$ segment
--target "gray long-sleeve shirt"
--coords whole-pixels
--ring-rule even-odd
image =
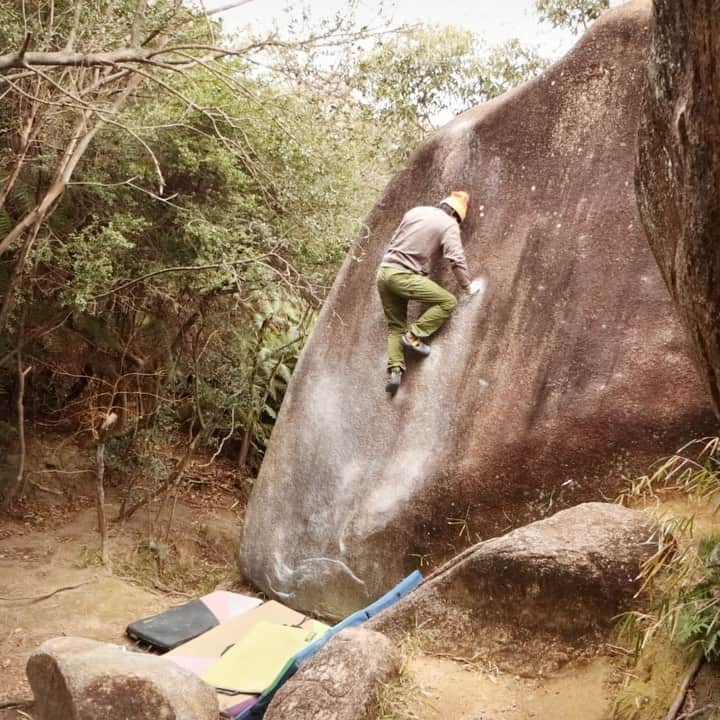
[[[462,288],[467,290],[471,284],[458,224],[456,220],[437,207],[421,206],[409,210],[403,217],[381,262],[381,266],[400,269],[423,275],[428,275],[432,256],[441,249],[443,255],[450,263],[457,279]]]

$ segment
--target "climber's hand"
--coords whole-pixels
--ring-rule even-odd
[[[470,295],[474,295],[485,288],[486,283],[484,278],[477,278],[471,282],[470,286],[468,291]]]

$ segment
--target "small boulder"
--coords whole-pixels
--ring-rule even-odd
[[[372,719],[377,703],[377,692],[380,686],[398,673],[400,662],[399,653],[388,638],[379,632],[356,628],[351,628],[342,631],[328,642],[315,656],[304,664],[295,676],[280,689],[271,703],[265,716],[266,720],[367,720]]]
[[[98,720],[106,718],[141,720],[217,720],[219,709],[214,690],[194,675],[161,657],[127,651],[122,647],[83,638],[59,637],[44,642],[32,654],[27,665],[27,674],[35,696],[34,717],[38,720]]]
[[[651,538],[655,526],[646,514],[609,503],[585,503],[472,547],[428,579],[416,591],[369,622],[370,627],[395,637],[419,627],[427,647],[471,655],[484,654],[510,670],[532,674],[554,672],[577,652],[587,652],[599,640],[606,639],[618,614],[632,607],[639,586],[638,575],[641,563],[656,550]],[[534,658],[532,667],[527,667],[526,659]]]

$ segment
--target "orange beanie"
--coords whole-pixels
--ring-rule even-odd
[[[447,204],[456,211],[462,222],[465,218],[469,201],[469,194],[464,191],[452,191],[449,196],[442,200],[441,202]]]

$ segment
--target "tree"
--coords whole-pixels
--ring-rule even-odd
[[[549,22],[554,28],[567,28],[574,34],[587,30],[590,23],[609,8],[609,0],[536,0],[535,5],[542,22]]]
[[[0,55],[0,90],[5,108],[0,119],[0,369],[0,385],[17,388],[6,396],[22,407],[25,357],[40,363],[29,400],[37,413],[96,442],[100,512],[104,466],[138,457],[149,461],[152,441],[189,425],[190,443],[178,466],[159,475],[156,490],[176,487],[195,447],[237,434],[244,438],[243,460],[261,451],[306,329],[365,211],[364,203],[373,190],[360,170],[371,143],[350,143],[350,128],[334,128],[329,140],[327,103],[310,88],[285,86],[275,74],[254,71],[253,56],[272,47],[309,49],[326,43],[344,43],[361,36],[345,20],[327,25],[299,39],[249,38],[231,45],[205,12],[174,0],[85,3],[59,0],[17,1],[0,8],[0,48],[15,50]],[[260,346],[255,343],[254,316],[260,313],[267,328]],[[251,379],[249,370],[259,355],[262,360]]]
[[[208,13],[174,0],[127,0],[91,4],[75,1],[15,0],[4,6],[0,20],[0,47],[16,47],[16,51],[0,54],[0,88],[4,88],[2,98],[16,112],[9,128],[19,147],[2,158],[8,174],[0,190],[0,207],[4,206],[34,147],[42,144],[45,169],[36,201],[18,217],[13,227],[0,241],[0,257],[16,244],[20,248],[11,280],[0,310],[0,332],[4,329],[11,312],[27,258],[44,223],[71,180],[78,165],[98,133],[107,126],[119,127],[148,153],[155,170],[156,195],[162,199],[166,183],[160,164],[142,133],[119,121],[119,114],[143,92],[162,92],[179,99],[183,111],[203,115],[212,133],[221,133],[221,127],[233,123],[212,108],[199,105],[193,95],[184,93],[176,79],[200,69],[215,82],[240,93],[247,92],[224,61],[230,58],[246,58],[276,44],[285,44],[272,34],[262,39],[251,39],[243,46],[220,45]],[[307,48],[329,40],[346,42],[356,37],[340,19],[337,24],[296,43]],[[230,141],[225,143],[228,153],[237,150]],[[250,0],[238,0],[229,6],[243,5]],[[43,121],[50,114],[53,118],[52,124]]]
[[[511,39],[501,45],[490,49],[487,53],[480,67],[482,72],[481,91],[477,94],[482,98],[490,99],[497,96],[537,75],[548,66],[548,61],[540,56],[536,51],[523,45],[516,39]]]
[[[468,31],[451,27],[439,28],[412,28],[379,42],[359,60],[352,84],[360,89],[367,111],[387,127],[393,128],[398,159],[402,160],[424,135],[452,116],[488,100],[529,79],[542,70],[546,63],[533,49],[524,47],[515,39],[498,47],[487,49],[478,38]]]

